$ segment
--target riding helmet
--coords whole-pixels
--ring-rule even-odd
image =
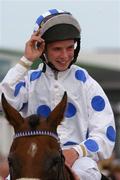
[[[65,40],[74,39],[77,44],[76,48],[74,51],[74,59],[73,59],[71,64],[75,63],[79,52],[80,50],[81,31],[81,30],[80,26],[78,22],[73,16],[70,12],[68,12],[56,9],[52,9],[50,10],[49,10],[45,13],[39,16],[36,21],[34,29],[34,33],[35,32],[39,29],[40,29],[41,37],[45,40],[46,44],[52,42],[63,40]]]

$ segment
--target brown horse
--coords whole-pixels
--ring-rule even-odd
[[[60,146],[59,139],[57,133],[57,127],[61,122],[63,118],[67,102],[67,94],[65,93],[61,101],[54,109],[50,114],[48,118],[39,117],[36,115],[32,115],[26,118],[23,118],[18,111],[15,110],[6,100],[2,93],[2,103],[3,109],[5,113],[6,118],[13,127],[15,132],[15,135],[13,141],[8,158],[10,173],[11,180],[21,179],[22,178],[45,180],[75,180],[74,176],[70,170],[65,164],[63,155]]]

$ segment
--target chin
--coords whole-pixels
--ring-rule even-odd
[[[56,68],[60,71],[64,71],[68,69],[68,67],[64,67],[66,68]]]
[[[60,71],[64,71],[68,69],[69,65],[67,65],[63,67],[57,66],[56,65],[56,69],[58,69]]]

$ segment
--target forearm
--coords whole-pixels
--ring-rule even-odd
[[[24,87],[26,83],[25,80],[25,75],[27,74],[28,70],[28,68],[23,65],[26,63],[22,62],[24,63],[22,66],[21,59],[14,67],[10,69],[5,77],[1,83],[1,93],[4,93],[9,103],[10,103],[18,110],[20,109],[22,105],[25,101],[25,96],[26,92],[25,87]],[[22,93],[20,94],[19,92],[19,97],[18,95],[17,97],[18,91]],[[22,89],[21,91],[19,90]],[[25,88],[22,88],[23,87]]]
[[[2,84],[9,83],[7,84],[13,85],[19,81],[24,78],[24,77],[27,73],[32,63],[30,61],[29,65],[27,62],[23,61],[22,62],[23,56],[14,67],[10,69],[1,83],[2,87],[4,85]]]

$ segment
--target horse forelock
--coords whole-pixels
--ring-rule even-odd
[[[35,114],[30,116],[29,115],[28,120],[29,126],[32,128],[36,128],[39,124],[40,123],[40,119],[38,115]]]

